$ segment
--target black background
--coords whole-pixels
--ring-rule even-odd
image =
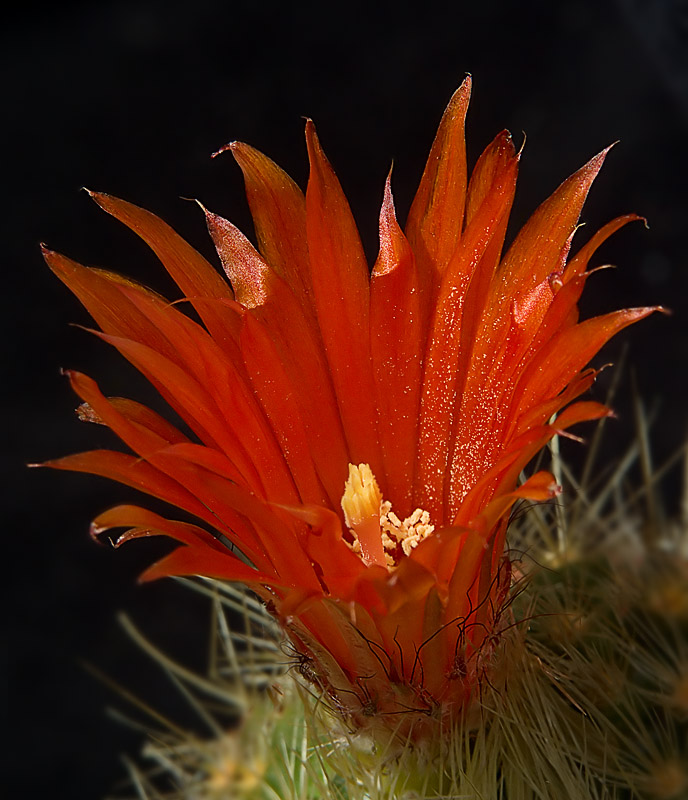
[[[136,575],[152,556],[151,547],[97,548],[87,538],[88,521],[99,511],[134,494],[99,479],[23,468],[24,463],[112,443],[106,431],[75,421],[75,401],[58,367],[77,367],[98,378],[106,394],[126,393],[152,402],[147,386],[103,344],[68,323],[90,324],[86,313],[41,263],[38,241],[88,264],[111,267],[175,295],[146,246],[104,214],[79,189],[82,185],[116,194],[157,212],[212,259],[212,252],[198,208],[179,198],[196,198],[251,232],[239,171],[228,154],[212,161],[209,154],[235,138],[264,150],[304,186],[307,175],[301,116],[311,116],[349,198],[371,260],[376,254],[376,222],[384,178],[394,158],[394,189],[400,218],[406,213],[443,108],[467,71],[474,76],[474,93],[467,125],[470,161],[504,127],[527,137],[514,216],[514,229],[565,177],[609,143],[617,140],[582,216],[590,232],[617,214],[633,211],[648,217],[650,230],[636,224],[620,232],[599,252],[595,262],[620,265],[591,280],[582,307],[586,315],[626,306],[662,303],[675,311],[672,317],[654,317],[624,334],[643,398],[663,403],[653,440],[659,462],[685,439],[685,370],[688,363],[688,266],[686,262],[688,101],[688,6],[684,0],[647,3],[636,0],[538,2],[306,3],[156,2],[23,4],[6,17],[1,48],[4,107],[2,272],[8,393],[3,408],[6,459],[3,569],[7,592],[9,675],[9,781],[11,797],[99,798],[122,776],[121,752],[136,753],[137,736],[104,717],[105,705],[126,706],[83,670],[86,660],[163,707],[170,691],[158,672],[139,657],[114,620],[116,610],[127,609],[151,635],[190,664],[203,667],[207,611],[193,599],[162,586],[136,587]],[[609,456],[633,435],[626,380]],[[678,497],[678,475],[668,483],[668,504]],[[620,347],[612,345],[595,363],[615,360]]]

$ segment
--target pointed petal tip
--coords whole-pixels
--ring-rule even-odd
[[[632,212],[621,216],[620,219],[624,219],[626,223],[631,222],[642,222],[645,228],[649,230],[649,226],[647,218],[642,215],[640,215]]]
[[[102,546],[105,544],[99,537],[103,532],[107,530],[107,526],[99,526],[95,520],[90,523],[89,529],[89,535],[91,540]]]
[[[580,172],[587,173],[592,171],[596,175],[601,168],[608,154],[617,142],[613,142],[595,155],[581,168]]]
[[[56,255],[55,251],[48,247],[46,243],[40,241],[39,246],[41,254],[43,258],[50,267],[49,260]]]
[[[271,159],[252,146],[244,142],[238,141],[232,141],[223,147],[218,153],[230,151],[235,161],[241,169],[244,174],[245,179],[249,180],[251,177],[261,183],[266,179],[266,169],[269,173],[272,169],[278,169]]]
[[[64,368],[60,367],[60,375],[66,378],[72,385],[81,378],[85,378],[86,376],[78,371],[68,368]]]
[[[117,202],[124,203],[113,195],[103,192],[94,191],[83,187],[84,191],[86,191],[90,198],[103,210],[115,216],[112,212],[112,205]]]
[[[394,160],[392,160],[385,182],[385,192],[387,189],[388,184],[391,192],[391,178],[393,173],[394,165]]]
[[[456,109],[467,105],[470,99],[472,88],[472,76],[468,73],[458,88],[453,93],[445,110],[444,115],[453,113]]]
[[[214,158],[230,150],[234,155],[234,152],[241,143],[234,141],[232,141],[227,143],[222,146],[216,151],[211,154],[211,158]]]
[[[467,72],[463,80],[457,90],[453,93],[452,100],[455,96],[466,94],[470,95],[472,87],[473,79],[471,73]]]
[[[392,174],[393,164],[392,164],[389,171],[385,181],[384,187],[383,200],[383,209],[386,207],[391,207],[394,211],[394,203],[392,190],[391,185],[391,180]]]
[[[142,572],[136,579],[137,585],[141,586],[154,581],[162,577],[167,577],[164,575],[158,575],[155,570],[157,563],[152,565]]]
[[[312,119],[306,117],[305,124],[305,135],[311,176],[316,173],[320,176],[320,182],[323,183],[330,181],[335,182],[338,187],[339,183],[335,175],[334,170],[322,146],[317,133],[315,124]],[[314,183],[309,179],[309,188]]]
[[[511,130],[505,129],[500,132],[496,138],[502,148],[508,151],[509,157],[514,158],[519,162],[525,143],[525,137],[520,149],[517,152],[513,137]]]
[[[314,154],[318,154],[321,158],[325,158],[317,133],[315,124],[311,118],[307,117],[305,120],[305,134],[308,152],[312,161]]]
[[[82,191],[86,192],[96,203],[100,204],[99,200],[108,198],[109,196],[107,193],[95,191],[88,188],[84,186],[85,187],[81,187]]]
[[[650,315],[654,313],[660,313],[669,316],[673,315],[673,310],[660,305],[653,306],[636,307],[625,309],[625,313],[642,318]]]
[[[40,243],[39,247],[43,258],[50,269],[54,271],[61,271],[59,261],[64,258],[60,253],[54,250],[43,243]]]
[[[67,278],[70,274],[73,274],[80,269],[87,269],[41,242],[40,246],[41,254],[46,264],[51,271],[70,288]]]
[[[586,195],[595,179],[599,173],[609,152],[616,143],[612,143],[589,159],[586,163],[567,178],[562,185],[562,187],[574,183],[579,184],[583,188]]]
[[[218,220],[218,215],[206,208],[200,200],[196,200],[197,205],[199,206],[205,217],[207,225],[210,226],[212,220]]]
[[[216,236],[228,235],[232,235],[245,238],[239,229],[235,225],[225,218],[209,210],[199,202],[199,205],[203,211],[208,229],[214,241]],[[215,243],[217,250],[217,241]]]
[[[468,73],[462,82],[452,95],[443,114],[443,119],[447,117],[451,117],[458,112],[463,116],[466,112],[467,107],[470,100],[472,88],[472,76]]]

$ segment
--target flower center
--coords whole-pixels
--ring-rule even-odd
[[[434,529],[428,512],[418,508],[408,517],[401,521],[393,511],[391,503],[383,500],[378,484],[368,464],[349,465],[349,473],[341,502],[346,524],[353,538],[350,546],[355,553],[359,554],[366,565],[377,564],[393,570],[402,555],[409,556],[412,550],[424,539],[433,533]]]

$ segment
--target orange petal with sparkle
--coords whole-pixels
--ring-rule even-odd
[[[435,285],[453,255],[461,235],[463,225],[467,183],[467,175],[464,128],[473,79],[469,75],[452,97],[443,116],[409,213],[405,231],[422,271],[432,276],[431,283]]]
[[[288,512],[309,525],[309,530],[304,546],[310,558],[320,566],[329,594],[344,599],[352,599],[352,591],[358,577],[366,573],[368,569],[361,560],[343,541],[342,525],[338,516],[330,509],[312,505],[297,507],[285,507]]]
[[[606,148],[560,185],[557,189],[534,213],[519,233],[504,259],[498,272],[501,282],[498,302],[502,305],[509,295],[524,295],[550,275],[562,269],[570,238],[573,233],[589,190],[603,163],[610,148]]]
[[[253,219],[259,249],[263,257],[275,272],[285,279],[306,313],[312,314],[313,292],[311,281],[306,234],[306,218],[305,197],[293,180],[268,157],[246,144],[235,142],[228,146],[243,173],[247,196]]]
[[[113,408],[126,419],[136,425],[144,427],[165,441],[174,444],[189,442],[188,438],[163,417],[148,407],[132,399],[120,397],[108,397],[108,401]],[[81,418],[81,407],[78,412]],[[99,420],[102,424],[106,424],[103,420]]]
[[[624,328],[662,309],[657,306],[617,311],[591,319],[565,330],[544,345],[524,370],[514,392],[514,396],[518,398],[518,410],[528,408],[537,397],[557,395],[612,336]]]
[[[630,222],[637,221],[647,222],[644,218],[635,214],[628,214],[616,218],[608,223],[595,233],[588,242],[573,258],[569,259],[564,272],[564,279],[567,280],[576,275],[582,274],[586,271],[589,260],[601,244],[608,239],[611,235]]]
[[[98,536],[107,531],[118,528],[128,528],[124,533],[117,537],[116,543],[117,547],[133,538],[138,538],[149,535],[163,535],[183,544],[192,545],[202,543],[220,552],[227,551],[225,547],[206,531],[194,525],[178,521],[169,520],[147,509],[134,505],[124,504],[109,509],[96,517],[91,524],[91,532],[93,536]]]
[[[176,481],[140,458],[117,451],[103,450],[93,450],[47,461],[40,465],[56,469],[94,474],[111,479],[167,502],[194,515],[228,534],[229,530],[223,529],[222,523],[213,516],[194,495]]]
[[[250,309],[250,314],[256,321],[242,325],[241,348],[247,371],[253,375],[254,388],[258,374],[263,376],[262,382],[270,381],[274,370],[280,370],[290,382],[290,391],[304,421],[308,441],[321,480],[331,502],[338,503],[349,457],[338,409],[331,387],[331,381],[314,318],[304,313],[286,283],[274,273],[245,237],[230,223],[215,215],[207,213],[209,228],[224,267],[237,292],[237,298]],[[307,493],[311,500],[320,495],[311,479]],[[246,352],[250,342],[253,346],[251,352]],[[259,338],[261,346],[260,350],[255,349]],[[271,413],[276,414],[277,410],[273,404]]]
[[[491,275],[501,243],[515,188],[517,159],[513,157],[504,161],[502,170],[494,172],[494,186],[467,228],[443,276],[431,324],[431,332],[425,357],[418,452],[419,480],[417,504],[428,510],[434,519],[446,519],[445,493],[449,483],[448,463],[455,445],[456,433],[452,437],[453,417],[447,410],[456,404],[457,395],[462,388],[464,371],[459,369],[462,340],[466,345],[469,341],[461,336],[464,302],[472,277],[476,276],[476,295],[472,297],[472,303],[479,302],[482,282]],[[489,249],[494,235],[498,236],[496,251]],[[469,313],[473,315],[480,313],[472,307]],[[468,364],[468,357],[463,358],[464,363]],[[477,277],[484,270],[485,276]]]
[[[377,476],[385,497],[390,499],[401,518],[411,515],[417,446],[417,433],[423,363],[423,347],[427,326],[413,252],[397,222],[388,176],[380,217],[380,251],[371,277],[370,294],[370,325],[371,351],[375,380],[380,437],[385,469],[384,474]]]
[[[197,556],[191,554],[191,550],[202,551],[210,550],[209,556],[215,558],[222,573],[221,577],[228,579],[247,581],[251,583],[272,582],[278,577],[273,573],[261,572],[241,561],[227,550],[227,547],[217,540],[206,531],[190,524],[167,519],[146,509],[131,505],[123,505],[110,509],[99,516],[92,522],[92,532],[97,535],[114,528],[126,527],[130,529],[118,537],[116,543],[117,547],[133,539],[149,536],[166,536],[189,547],[172,560],[178,564],[180,559],[187,559],[191,556],[198,563]],[[151,580],[156,577],[183,574],[198,574],[193,572],[183,573],[175,571],[170,561],[164,559],[145,572],[140,580]]]
[[[369,296],[369,272],[356,226],[341,187],[318,141],[313,124],[309,119],[306,124],[306,138],[310,163],[310,175],[306,194],[307,234],[316,309],[352,463],[369,463],[374,474],[384,474],[378,435],[374,383],[370,359]]]
[[[139,577],[139,582],[144,583],[166,577],[185,576],[199,576],[230,581],[239,581],[250,586],[274,582],[273,578],[250,567],[229,554],[222,554],[205,547],[181,546],[146,569]]]
[[[99,206],[139,235],[156,254],[167,271],[193,305],[213,336],[220,342],[231,335],[231,325],[228,321],[228,315],[220,303],[208,303],[207,298],[218,301],[232,299],[231,291],[212,265],[167,224],[155,215],[130,203],[104,193],[88,192]],[[205,302],[197,302],[197,298],[203,298]]]
[[[278,441],[296,485],[301,503],[327,503],[326,494],[318,477],[310,449],[308,437],[294,387],[270,338],[259,323],[250,315],[246,315],[243,322],[241,337],[241,347],[246,369],[255,392]]]
[[[203,208],[208,228],[221,260],[223,268],[231,283],[236,300],[247,308],[253,308],[264,303],[269,289],[272,271],[245,236],[230,222]]]

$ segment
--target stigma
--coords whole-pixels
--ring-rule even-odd
[[[408,556],[419,543],[433,533],[434,527],[430,522],[429,513],[419,508],[402,521],[394,514],[390,501],[384,501],[378,484],[368,464],[349,465],[349,472],[341,502],[345,522],[353,540],[350,544],[353,551],[358,554],[366,565],[380,565],[392,571],[404,556]]]

